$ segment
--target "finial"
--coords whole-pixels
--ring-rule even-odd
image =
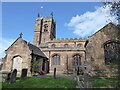
[[[22,39],[22,35],[24,34],[21,33],[19,34]]]
[[[40,17],[40,14],[38,12],[38,17]]]
[[[53,17],[53,12],[51,12],[50,17]]]
[[[56,23],[56,20],[53,21]]]

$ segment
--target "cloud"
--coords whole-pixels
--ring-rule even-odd
[[[5,51],[14,41],[14,39],[12,39],[0,38],[0,58],[3,58],[5,55]]]
[[[107,24],[111,22],[114,22],[116,24],[118,23],[116,19],[114,18],[116,17],[110,17],[110,7],[108,6],[104,7],[95,7],[95,11],[93,12],[89,12],[89,11],[81,15],[76,15],[76,16],[71,18],[70,22],[66,24],[68,27],[72,29],[74,34],[79,35],[81,37],[86,37],[91,35],[100,29]]]

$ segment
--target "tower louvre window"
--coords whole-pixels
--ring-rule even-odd
[[[44,26],[44,32],[48,31],[48,25],[46,23]]]

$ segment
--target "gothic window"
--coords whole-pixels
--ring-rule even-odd
[[[53,43],[51,47],[54,48],[57,46],[54,44]]]
[[[115,63],[119,60],[120,56],[120,42],[114,41],[110,41],[104,44],[104,51],[105,63]]]
[[[77,47],[82,47],[82,44],[77,44]]]
[[[48,25],[46,23],[44,26],[44,32],[48,31]]]
[[[73,56],[73,61],[74,61],[73,65],[76,67],[80,65],[81,65],[81,58],[79,54],[77,54]]]
[[[68,44],[65,44],[64,47],[67,48],[69,47]]]
[[[60,56],[56,54],[57,55],[55,55],[51,58],[53,58],[53,65],[60,65]]]

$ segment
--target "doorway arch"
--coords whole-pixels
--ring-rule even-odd
[[[12,70],[16,69],[18,73],[21,72],[22,68],[22,58],[19,56],[15,56],[14,58],[13,56],[13,61]]]

